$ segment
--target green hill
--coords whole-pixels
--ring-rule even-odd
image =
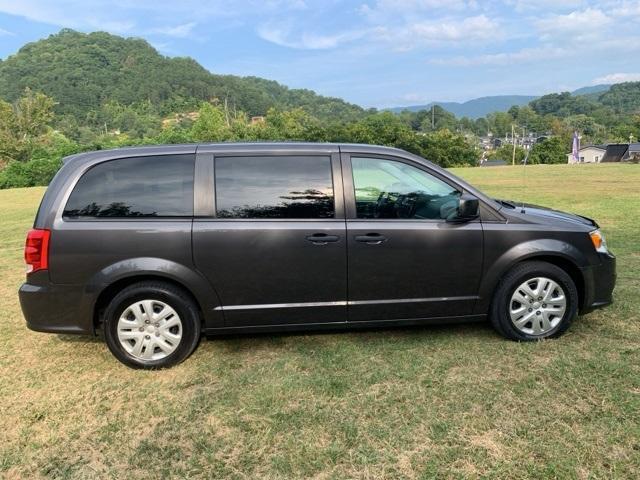
[[[15,54],[0,62],[0,98],[14,102],[27,87],[44,93],[56,99],[56,114],[84,118],[106,102],[115,101],[126,105],[149,101],[159,114],[191,109],[201,102],[215,97],[222,101],[227,100],[230,106],[253,115],[262,115],[271,107],[288,108],[301,107],[321,119],[326,118],[350,120],[358,117],[364,112],[362,108],[339,99],[321,96],[309,90],[291,89],[276,82],[259,78],[212,74],[191,58],[172,58],[161,55],[146,41],[136,38],[125,38],[102,32],[86,34],[63,28],[59,33],[42,40],[27,44]]]

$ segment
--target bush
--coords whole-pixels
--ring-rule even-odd
[[[43,158],[32,160],[27,162],[11,161],[7,165],[0,173],[0,189],[23,187],[40,186],[48,185],[51,180],[62,164],[61,157],[54,157],[52,158]]]

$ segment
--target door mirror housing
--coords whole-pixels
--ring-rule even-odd
[[[447,222],[456,223],[464,223],[473,220],[479,216],[479,200],[475,197],[469,194],[464,193],[459,197],[457,209],[447,218]]]

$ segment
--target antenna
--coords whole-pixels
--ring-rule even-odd
[[[530,149],[531,148],[527,148],[526,151],[525,157],[522,162],[523,164],[523,178],[522,176],[523,181],[522,188],[523,186],[522,198],[522,202],[521,213],[525,213],[525,204],[524,195],[526,191],[526,167],[528,160]]]

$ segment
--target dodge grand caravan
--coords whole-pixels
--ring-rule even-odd
[[[336,144],[257,143],[156,146],[84,153],[68,157],[47,189],[26,242],[27,279],[18,292],[28,327],[41,332],[91,334],[102,331],[110,351],[130,367],[155,368],[170,366],[184,360],[197,346],[200,336],[231,333],[422,324],[446,321],[489,320],[499,333],[512,340],[529,341],[562,335],[576,315],[610,303],[615,281],[615,260],[594,220],[577,215],[490,198],[440,167],[402,150],[377,146]]]

